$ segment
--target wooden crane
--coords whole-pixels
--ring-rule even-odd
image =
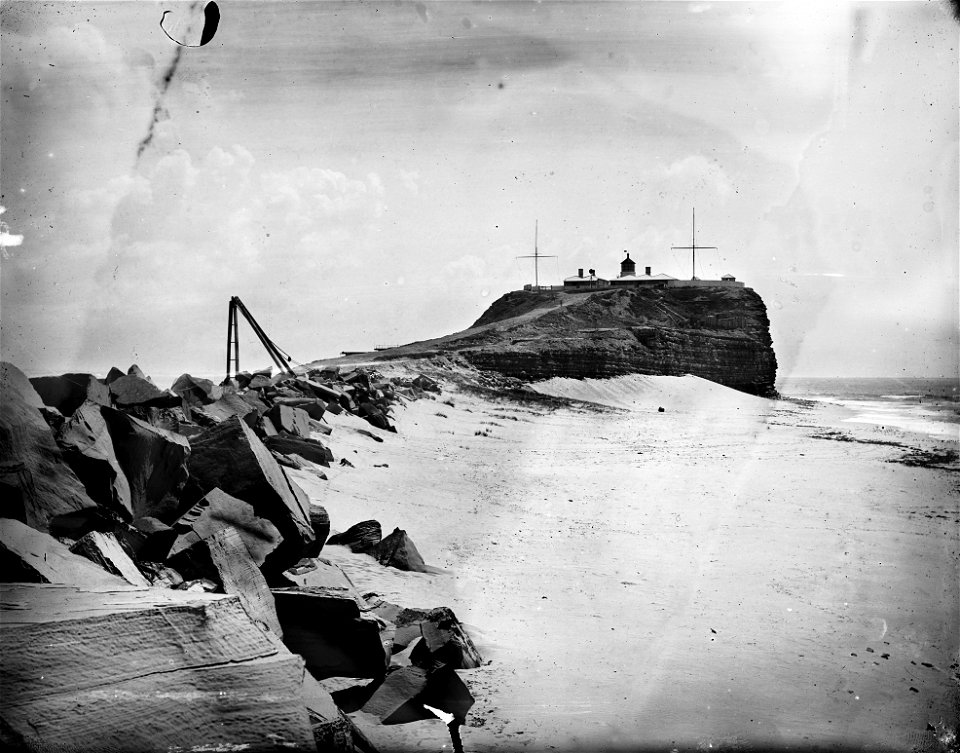
[[[232,296],[229,301],[226,375],[225,382],[230,380],[232,376],[239,372],[238,310],[245,317],[275,364],[281,371],[291,375],[295,375],[289,364],[293,359],[269,338],[243,303],[238,296]]]

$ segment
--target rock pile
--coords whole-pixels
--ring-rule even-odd
[[[0,367],[0,657],[0,740],[6,748],[31,750],[138,749],[371,750],[345,711],[367,712],[384,724],[434,717],[425,704],[462,720],[474,699],[453,670],[479,666],[480,656],[450,609],[413,610],[363,598],[340,569],[319,557],[330,530],[328,513],[309,499],[284,468],[319,470],[335,461],[324,414],[350,412],[381,432],[392,432],[392,405],[440,389],[429,377],[387,380],[360,368],[345,374],[318,370],[299,376],[242,373],[222,386],[184,373],[165,391],[135,366],[101,380],[87,373],[28,379],[10,363]],[[403,570],[428,569],[405,531],[398,529],[382,540],[379,523],[369,521],[343,535],[342,542]],[[354,678],[350,694],[323,687],[331,678]]]

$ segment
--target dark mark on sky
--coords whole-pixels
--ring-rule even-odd
[[[163,105],[164,98],[173,78],[181,58],[183,46],[177,46],[174,55],[161,80],[158,89],[153,111],[147,133],[138,146],[137,155],[138,161],[153,139],[157,123],[165,117],[166,110]]]
[[[161,29],[167,37],[178,45],[172,59],[159,83],[153,110],[147,133],[138,145],[137,156],[138,161],[154,138],[156,126],[161,120],[166,118],[166,110],[164,106],[165,95],[171,84],[181,59],[184,47],[202,47],[211,41],[215,35],[220,21],[220,12],[216,2],[211,2],[204,4],[204,23],[199,44],[188,44],[172,36],[165,24],[168,16],[172,11],[164,11],[161,17],[160,25]],[[188,16],[194,13],[200,3],[195,2],[189,7]],[[189,39],[191,28],[189,24],[182,35],[184,39]],[[174,28],[175,34],[179,30]]]
[[[163,12],[160,23],[161,28],[166,36],[180,46],[189,47],[202,47],[212,40],[216,33],[220,19],[220,12],[217,3],[210,1],[204,7],[204,25],[199,44],[194,45],[183,42],[173,37],[167,30],[164,25],[167,14],[172,12],[168,10]]]

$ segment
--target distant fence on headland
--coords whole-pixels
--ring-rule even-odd
[[[592,292],[603,289],[620,288],[637,288],[650,287],[657,288],[712,287],[745,287],[745,282],[733,280],[697,280],[669,280],[636,284],[619,284],[609,281],[600,281],[583,284],[569,285],[524,285],[523,290],[529,292],[539,292],[562,291],[573,293]]]

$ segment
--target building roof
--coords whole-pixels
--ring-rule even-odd
[[[581,282],[586,283],[599,281],[603,282],[608,281],[604,278],[601,278],[597,276],[584,275],[586,276],[573,275],[564,279],[564,282]]]
[[[644,282],[655,281],[676,280],[677,278],[664,274],[660,273],[655,275],[623,275],[613,279],[615,280]]]

